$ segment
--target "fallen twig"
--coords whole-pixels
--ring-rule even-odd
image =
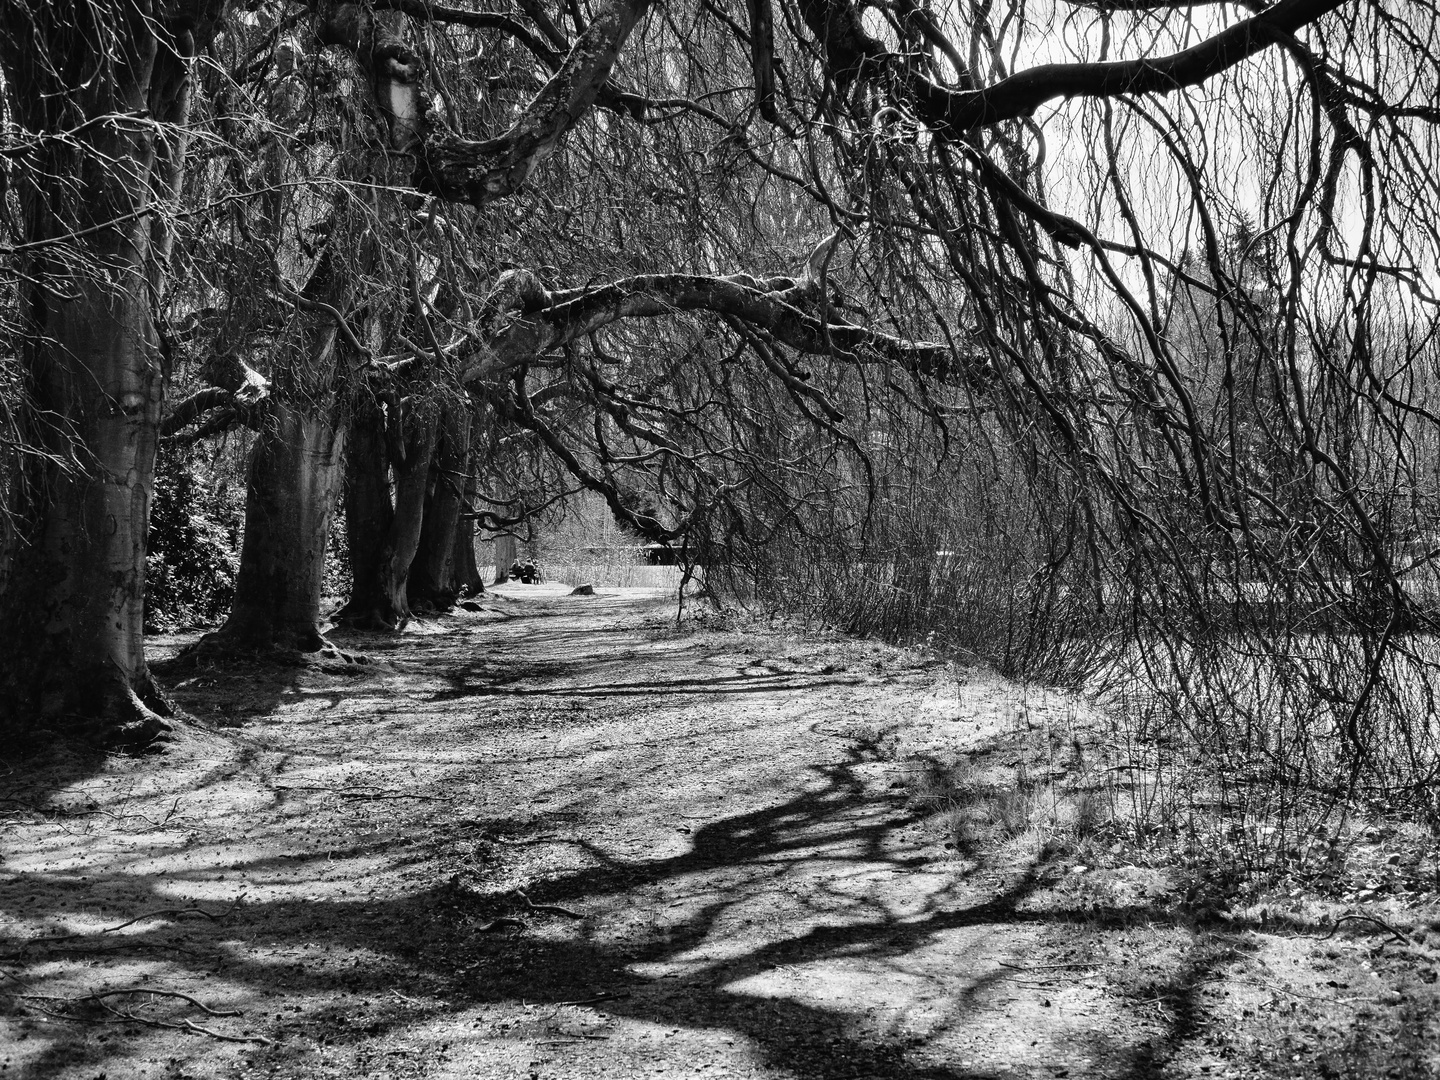
[[[523,920],[513,917],[499,917],[487,924],[477,928],[477,932],[486,933],[509,927],[519,930],[524,930],[528,927]]]
[[[70,807],[53,803],[38,805],[14,798],[0,798],[0,803],[11,803],[20,807],[17,813],[29,813],[42,817],[71,818],[93,816],[103,816],[115,821],[121,821],[137,818],[156,828],[163,827],[177,811],[180,798],[176,797],[164,817],[158,820],[140,812],[118,813],[98,806]]]
[[[93,1003],[118,1020],[153,1027],[188,1031],[226,1042],[258,1043],[269,1045],[274,1041],[264,1036],[232,1036],[203,1026],[188,1019],[173,1021],[143,1016],[131,1010],[115,1008],[103,999],[111,997],[148,995],[154,997],[164,997],[182,1000],[209,1015],[220,1017],[235,1017],[243,1015],[236,1010],[222,1011],[213,1009],[188,994],[156,988],[135,987],[96,991],[87,995],[70,998],[51,995],[29,994],[13,995],[20,1000],[52,1002],[63,1005],[81,1005]],[[107,1022],[61,1010],[36,1007],[47,1015],[72,1022]]]
[[[218,1017],[230,1017],[243,1015],[237,1011],[220,1011],[212,1009],[188,994],[156,988],[132,987],[97,991],[78,997],[66,997],[54,995],[34,994],[24,994],[15,996],[28,1000],[43,1000],[75,1005],[93,1001],[98,1002],[107,997],[145,995],[174,998],[183,1000],[209,1014]]]
[[[452,797],[428,795],[391,790],[382,790],[374,791],[354,789],[347,790],[323,785],[272,785],[272,791],[316,791],[329,793],[341,798],[357,800],[411,799],[425,801],[437,801],[452,802],[456,800]]]
[[[1374,1003],[1379,999],[1364,996],[1337,998],[1301,992],[1261,979],[1256,979],[1258,983],[1273,992],[1299,999],[1317,1001],[1345,1005],[1359,1003]]]
[[[213,1009],[189,995],[181,992],[153,988],[133,987],[97,991],[78,999],[69,999],[78,1003],[90,1000],[99,1001],[104,998],[119,996],[147,995],[172,998],[182,1000],[210,1015],[220,1017],[231,1017],[243,1015],[237,1010],[220,1011]]]
[[[1004,967],[1023,972],[1037,972],[1051,970],[1057,971],[1062,970],[1078,970],[1089,969],[1099,967],[1093,963],[1065,963],[1028,965],[1020,965],[1001,960],[994,961]]]
[[[626,998],[630,996],[629,992],[610,992],[596,995],[588,998],[552,1003],[556,1007],[587,1005],[609,1000]]]
[[[162,909],[135,917],[128,921],[99,931],[101,933],[111,933],[148,919],[168,915],[198,914],[213,922],[218,921],[232,914],[244,899],[245,894],[242,890],[225,910],[218,912],[211,912],[194,904],[184,908]]]
[[[393,791],[382,791],[378,792],[339,792],[342,798],[357,800],[410,799],[426,801],[437,801],[452,802],[456,801],[454,797],[426,795]]]
[[[545,913],[558,914],[577,920],[584,920],[584,915],[559,905],[545,904],[536,904],[530,900],[524,890],[514,890],[529,910]]]
[[[1326,934],[1317,940],[1322,941],[1330,939],[1338,930],[1341,924],[1347,921],[1352,920],[1371,923],[1381,928],[1406,945],[1414,945],[1409,937],[1394,927],[1380,919],[1370,915],[1358,913],[1348,913],[1337,918],[1334,924]]]
[[[244,899],[245,893],[241,892],[224,911],[212,912],[196,905],[179,908],[160,909],[140,915],[114,926],[103,928],[94,934],[112,933],[149,919],[173,915],[198,914],[213,922],[218,921],[232,914]],[[79,940],[95,936],[89,933],[70,934],[29,939],[27,945],[36,944],[47,945],[55,943]]]

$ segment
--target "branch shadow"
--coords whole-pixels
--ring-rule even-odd
[[[688,850],[659,858],[625,859],[588,847],[593,864],[532,886],[527,904],[622,903],[636,891],[723,870],[753,877],[688,887],[695,901],[677,921],[633,940],[550,931],[570,924],[551,916],[544,926],[505,889],[470,888],[457,876],[387,900],[275,900],[242,904],[222,921],[186,922],[180,943],[173,924],[144,925],[119,939],[97,931],[48,941],[12,934],[0,937],[0,962],[23,983],[59,949],[100,962],[113,955],[164,955],[248,987],[257,995],[339,993],[365,1003],[363,1010],[334,1005],[303,1020],[247,1021],[253,1030],[275,1036],[325,1027],[333,1048],[358,1050],[377,1035],[522,1000],[542,1005],[597,998],[589,1007],[606,1017],[668,1027],[733,1031],[762,1052],[767,1067],[800,1077],[871,1076],[941,1080],[1014,1076],[1015,1072],[927,1059],[927,1039],[863,1020],[853,1008],[795,1000],[763,991],[774,970],[822,963],[863,961],[898,966],[954,930],[1071,924],[1077,912],[1026,907],[1024,901],[1057,875],[1042,855],[982,902],[958,902],[954,891],[940,888],[917,910],[896,912],[876,903],[855,903],[844,922],[824,921],[827,896],[801,898],[814,924],[756,942],[739,954],[719,957],[695,955],[738,906],[770,887],[776,870],[824,840],[834,863],[906,872],[916,865],[895,836],[922,816],[867,796],[853,770],[870,756],[857,746],[839,763],[814,767],[820,784],[779,803],[706,823],[695,830]],[[28,917],[62,919],[123,886],[135,911],[164,907],[180,872],[164,874],[13,874],[0,891],[6,910],[26,892]],[[1154,1076],[1196,1030],[1201,1007],[1195,991],[1224,959],[1217,953],[1189,967],[1165,990],[1173,1018],[1162,1037],[1138,1048],[1098,1034],[1078,1048],[1104,1059],[1115,1075]],[[23,1075],[38,1080],[79,1068],[115,1066],[114,1053],[94,1040],[61,1041],[48,1048]],[[1142,922],[1189,928],[1184,913],[1155,905],[1085,911],[1082,918],[1098,932]],[[975,972],[956,1002],[947,1027],[959,1028],[981,1012],[986,993],[1010,976],[1002,969]],[[252,877],[308,860],[320,874],[329,858],[377,854],[377,846],[358,844],[348,851],[247,859],[242,868]],[[462,826],[491,836],[544,830],[541,819],[472,818]],[[376,960],[349,966],[259,956],[265,949],[291,958],[318,949],[320,956],[369,955]],[[485,930],[500,915],[529,917],[541,931],[513,935]],[[247,1053],[258,1067],[287,1061],[283,1044]],[[432,1000],[421,1003],[391,994],[397,985]],[[680,970],[646,974],[658,964]]]

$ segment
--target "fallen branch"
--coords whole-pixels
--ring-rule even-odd
[[[1374,916],[1358,913],[1348,913],[1337,918],[1331,928],[1319,941],[1329,940],[1338,930],[1341,924],[1350,920],[1370,923],[1382,929],[1404,944],[1413,945],[1409,937],[1391,925]]]
[[[559,905],[543,904],[536,904],[532,902],[524,891],[516,889],[516,893],[524,903],[529,910],[538,912],[562,915],[577,920],[583,920],[585,916],[572,910]]]

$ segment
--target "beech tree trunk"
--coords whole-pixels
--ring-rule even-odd
[[[109,281],[98,275],[72,281],[70,297],[32,295],[27,306],[37,335],[23,349],[36,409],[65,419],[65,430],[39,422],[30,429],[57,458],[27,462],[21,532],[5,581],[3,626],[4,708],[13,726],[71,727],[103,741],[145,741],[163,732],[170,708],[151,683],[143,652],[143,608],[146,540],[162,389],[143,264],[133,247],[130,260],[116,252],[117,271]],[[79,460],[67,461],[67,440],[74,440]]]
[[[494,581],[496,585],[503,584],[509,580],[509,573],[517,558],[518,549],[516,537],[512,534],[504,533],[495,535],[494,540],[495,566],[496,572]]]
[[[347,457],[346,518],[352,573],[351,596],[336,618],[357,629],[394,633],[404,627],[411,617],[406,588],[411,566],[419,545],[430,465],[437,438],[439,411],[431,402],[418,402],[404,419],[403,460],[390,452],[378,417],[363,425],[357,420]]]
[[[462,598],[484,593],[484,583],[475,554],[475,520],[473,512],[478,494],[478,478],[472,476],[467,478],[463,509],[457,521],[453,560],[455,588],[458,596]]]
[[[231,611],[224,626],[209,639],[216,644],[241,650],[267,651],[273,649],[316,652],[326,645],[318,626],[327,542],[340,482],[344,432],[327,418],[276,402],[253,449],[248,479],[245,524],[239,571]]]
[[[150,678],[142,648],[146,540],[165,373],[152,314],[170,240],[145,207],[172,199],[184,144],[173,129],[162,150],[159,124],[184,124],[188,107],[188,74],[198,35],[208,36],[219,10],[202,3],[164,7],[136,0],[111,10],[102,3],[30,5],[0,3],[0,70],[13,121],[38,136],[11,170],[22,229],[19,356],[24,382],[18,428],[29,443],[8,481],[7,508],[16,526],[0,556],[0,743],[32,742],[65,733],[112,743],[147,743],[162,733],[173,710]]]
[[[338,386],[343,380],[342,362],[353,360],[353,346],[346,346],[333,312],[348,305],[355,275],[334,243],[322,253],[304,289],[305,301],[322,301],[312,311],[296,313],[301,338],[293,343],[294,353],[277,365],[261,431],[253,448],[248,476],[245,523],[234,600],[225,624],[202,642],[203,647],[250,652],[285,651],[318,652],[327,646],[320,629],[320,606],[330,525],[341,481],[345,428],[338,420]]]
[[[419,544],[408,582],[408,597],[411,609],[417,613],[427,610],[445,611],[453,607],[460,593],[456,572],[456,547],[465,499],[466,473],[469,457],[471,410],[467,400],[457,399],[445,403],[441,413],[438,442],[432,459]]]

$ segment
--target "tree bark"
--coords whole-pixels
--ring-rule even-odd
[[[628,37],[651,5],[651,0],[610,0],[599,6],[560,67],[501,137],[479,141],[451,137],[431,140],[424,146],[417,165],[415,181],[418,190],[481,207],[512,195],[526,184],[536,167],[554,153],[563,138],[606,87],[612,69]]]
[[[146,744],[164,732],[173,709],[152,682],[143,652],[144,571],[156,443],[166,376],[152,314],[169,240],[152,229],[151,218],[174,198],[173,178],[184,148],[171,124],[184,125],[190,63],[198,38],[208,38],[220,11],[202,3],[163,8],[140,1],[126,7],[0,4],[0,70],[12,117],[22,128],[38,134],[11,172],[20,218],[20,364],[24,381],[18,424],[28,443],[10,480],[7,509],[17,525],[0,557],[0,656],[0,743],[35,742],[66,732],[108,743]]]
[[[319,625],[326,548],[341,475],[344,432],[327,417],[276,401],[254,448],[248,478],[245,525],[240,565],[232,609],[223,627],[208,639],[215,645],[244,651],[293,650],[315,653],[326,646]]]
[[[320,629],[320,609],[327,544],[342,472],[345,427],[338,419],[338,387],[343,380],[342,362],[355,359],[334,312],[348,306],[354,276],[333,244],[320,256],[301,297],[314,308],[297,312],[298,339],[287,362],[276,364],[248,474],[245,524],[234,601],[225,625],[202,641],[202,648],[250,652],[287,651],[316,652],[328,647]]]
[[[472,476],[467,479],[465,490],[464,507],[457,521],[453,560],[455,588],[458,596],[466,597],[484,593],[484,581],[478,566],[475,551],[475,519],[472,515],[478,493],[478,479]]]
[[[34,429],[57,459],[29,462],[23,532],[5,581],[3,625],[4,709],[13,726],[68,727],[104,741],[147,741],[168,728],[161,718],[172,712],[151,682],[143,652],[143,607],[146,542],[162,390],[142,260],[137,258],[108,281],[100,275],[72,280],[70,297],[29,297],[35,336],[24,348],[36,409],[64,419],[64,429],[37,424]],[[79,460],[67,460],[72,440]]]
[[[356,426],[347,460],[346,514],[352,573],[351,596],[336,618],[357,629],[386,632],[400,631],[411,618],[406,583],[420,540],[429,470],[437,438],[439,411],[432,403],[422,401],[416,404],[404,420],[403,459],[389,453],[379,422]]]
[[[495,569],[496,568],[494,584],[498,585],[506,583],[509,579],[510,570],[517,560],[518,549],[516,538],[512,533],[502,533],[494,536]]]
[[[460,596],[456,570],[456,546],[464,503],[471,420],[471,409],[467,400],[457,398],[445,404],[441,413],[438,442],[432,460],[419,544],[408,582],[408,599],[412,611],[449,610]]]

